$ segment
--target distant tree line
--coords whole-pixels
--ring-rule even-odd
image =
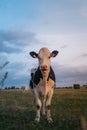
[[[26,86],[22,86],[21,88],[14,86],[10,86],[12,87],[5,87],[5,90],[14,89],[22,89],[24,91],[30,89]]]
[[[59,87],[55,89],[75,89],[86,88],[87,90],[87,84],[80,86],[80,84],[73,84],[73,86],[60,87]]]
[[[12,86],[10,87],[5,87],[5,90],[14,89],[19,89],[19,87]]]

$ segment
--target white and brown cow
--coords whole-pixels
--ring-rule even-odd
[[[36,122],[40,122],[40,115],[41,105],[42,107],[42,112],[44,116],[46,113],[47,120],[49,123],[53,122],[52,118],[51,117],[50,109],[51,101],[53,95],[55,84],[55,75],[50,63],[50,59],[51,57],[55,57],[58,53],[59,52],[55,50],[52,52],[49,51],[48,48],[41,48],[38,54],[35,52],[34,51],[30,52],[30,55],[34,58],[38,58],[39,65],[37,69],[35,68],[34,70],[33,68],[31,74],[30,87],[33,89],[34,95],[36,106],[36,116],[35,120]],[[41,96],[41,100],[40,98]],[[45,110],[46,108],[46,112]]]

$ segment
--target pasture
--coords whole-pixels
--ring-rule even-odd
[[[53,124],[48,124],[45,118],[46,117],[41,116],[41,122],[38,124],[37,125],[34,121],[35,115],[35,109],[33,95],[31,91],[22,92],[21,90],[0,90],[0,130],[86,130],[87,124],[87,89],[77,89],[79,90],[71,89],[56,89],[53,96],[51,109],[52,115],[54,122]]]

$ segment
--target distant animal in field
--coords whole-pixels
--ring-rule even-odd
[[[30,89],[26,86],[22,86],[21,89],[23,92],[28,91]]]

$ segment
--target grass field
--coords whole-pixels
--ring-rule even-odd
[[[48,124],[45,118],[41,116],[41,121],[39,124],[35,124],[34,122],[35,114],[35,108],[34,104],[33,95],[31,91],[28,91],[24,93],[20,90],[0,90],[0,130],[87,130],[87,93],[87,89],[80,89],[76,90],[72,89],[57,89],[56,91],[55,89],[54,95],[52,101],[52,108],[51,106],[52,115],[54,122],[53,124]]]

